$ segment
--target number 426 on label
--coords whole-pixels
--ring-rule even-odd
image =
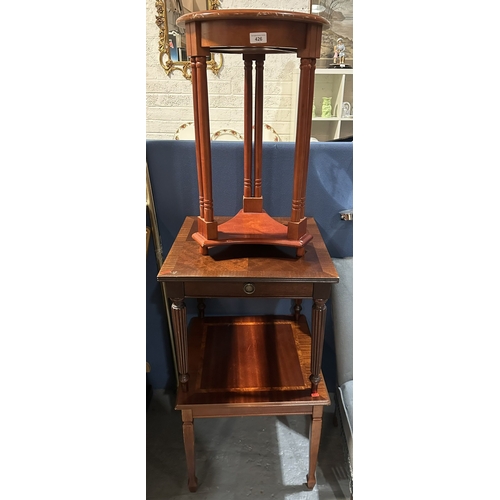
[[[263,43],[267,43],[267,33],[265,32],[258,32],[254,33],[250,33],[250,43],[253,44]]]

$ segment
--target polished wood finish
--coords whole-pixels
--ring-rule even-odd
[[[188,486],[191,491],[196,491],[197,483],[195,472],[195,444],[193,427],[195,418],[305,414],[311,415],[309,461],[307,486],[312,489],[316,482],[315,473],[320,442],[323,407],[330,404],[328,391],[323,381],[319,383],[317,396],[311,396],[308,375],[310,368],[311,338],[304,315],[300,317],[298,322],[287,316],[254,316],[248,317],[226,317],[194,318],[189,325],[189,370],[195,375],[187,391],[178,391],[176,409],[182,411],[183,431],[188,473]]]
[[[244,137],[252,137],[253,132],[252,125],[253,96],[252,91],[252,77],[253,59],[249,56],[244,56]],[[245,211],[249,211],[246,205],[245,201],[250,199],[253,195],[252,188],[252,158],[253,156],[252,141],[246,140],[244,143],[244,203],[243,208]]]
[[[310,449],[309,454],[310,458],[309,463],[309,471],[307,477],[307,486],[312,489],[316,483],[316,478],[315,474],[321,435],[323,406],[314,406],[312,410],[311,422],[309,436],[309,443]]]
[[[312,321],[311,327],[313,347],[310,378],[312,394],[316,394],[320,376],[320,365],[322,354],[327,301],[330,295],[331,284],[339,281],[338,275],[315,222],[312,217],[309,221],[309,229],[313,238],[302,258],[297,258],[294,253],[280,247],[263,245],[242,245],[222,247],[208,256],[202,256],[196,250],[198,245],[192,238],[197,229],[197,217],[187,217],[158,275],[158,281],[165,283],[166,293],[172,300],[172,309],[176,346],[180,376],[184,389],[189,377],[186,343],[187,334],[186,315],[184,297],[258,297],[304,299],[309,298],[313,299]],[[228,218],[222,217],[215,220],[223,227]],[[301,311],[294,308],[294,315]],[[280,217],[277,222],[284,222]]]
[[[335,283],[340,280],[314,218],[309,219],[308,229],[313,238],[310,245],[308,245],[303,259],[296,259],[294,253],[285,248],[277,247],[252,246],[248,245],[221,247],[207,259],[197,253],[197,243],[191,238],[197,229],[197,216],[187,216],[184,221],[158,275],[158,280],[166,283],[170,295],[172,287],[177,283],[191,281],[198,283],[215,280],[223,287],[225,283],[236,281],[246,281],[250,279],[261,282],[302,283]],[[216,217],[216,221],[222,226],[230,217]],[[276,218],[277,222],[286,223],[286,218]]]
[[[186,218],[158,275],[172,303],[172,316],[180,385],[177,395],[177,409],[182,411],[184,442],[188,467],[188,488],[196,492],[194,419],[212,417],[304,414],[311,415],[309,465],[307,484],[310,489],[316,483],[315,475],[321,430],[322,407],[331,403],[322,377],[321,368],[327,303],[332,284],[338,282],[339,278],[314,219],[308,220],[312,240],[299,259],[293,249],[280,246],[260,245],[233,245],[217,248],[207,256],[199,255],[197,242],[192,238],[198,228],[198,216]],[[215,318],[206,316],[205,297],[261,297],[294,299],[290,316],[260,316]],[[198,298],[198,317],[192,319],[188,328],[185,298]],[[310,331],[303,315],[301,302],[305,297],[313,300]],[[223,228],[229,217],[216,217],[213,222]],[[285,218],[278,218],[276,222],[286,226]]]
[[[295,414],[303,406],[331,404],[324,380],[319,383],[318,396],[311,396],[309,377],[311,357],[311,336],[305,317],[301,315],[298,322],[290,316],[209,317],[192,319],[189,326],[189,370],[193,375],[188,390],[178,392],[176,409],[192,409],[196,416],[206,416],[225,415],[229,407],[238,407],[244,413],[249,406],[254,408],[253,416],[266,407],[292,406]],[[305,413],[312,412],[310,407]]]
[[[195,459],[194,446],[195,442],[194,429],[194,419],[192,409],[187,409],[182,411],[183,433],[184,445],[188,471],[188,487],[191,492],[196,492],[198,484],[195,474]]]
[[[305,215],[305,200],[310,141],[312,109],[316,58],[320,56],[322,28],[329,24],[324,18],[316,15],[276,10],[236,9],[225,9],[197,12],[181,16],[176,23],[186,29],[187,51],[190,57],[192,69],[194,117],[200,209],[198,231],[192,236],[200,246],[200,253],[206,256],[210,247],[233,244],[260,244],[281,245],[295,248],[297,258],[304,255],[304,247],[312,240]],[[206,63],[206,57],[212,52],[242,54],[244,62],[244,180],[242,209],[226,227],[219,227],[213,218],[212,179]],[[265,55],[271,53],[295,53],[301,59],[296,143],[293,177],[293,195],[289,225],[279,224],[263,210],[262,185],[262,152]],[[253,99],[252,73],[255,62],[255,99]]]
[[[276,10],[244,9],[223,9],[214,11],[200,11],[179,17],[176,23],[180,26],[185,26],[186,30],[192,33],[197,32],[195,37],[187,41],[187,51],[190,56],[200,52],[208,56],[211,51],[221,53],[296,53],[300,57],[319,57],[316,44],[316,38],[323,28],[329,25],[327,20],[317,15],[296,12]],[[267,41],[250,42],[249,33],[251,32],[265,32],[267,36]],[[249,25],[254,29],[249,31]]]

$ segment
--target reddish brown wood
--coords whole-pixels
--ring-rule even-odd
[[[282,244],[295,247],[297,258],[305,254],[303,248],[312,238],[307,230],[307,220],[305,216],[305,200],[312,108],[315,60],[320,56],[322,27],[329,25],[324,18],[310,14],[273,10],[241,9],[224,9],[198,12],[181,16],[176,23],[180,26],[185,26],[187,34],[187,52],[195,63],[196,73],[193,89],[195,116],[196,140],[198,144],[197,160],[202,172],[199,176],[200,198],[203,208],[198,232],[193,236],[200,246],[202,255],[208,255],[207,247],[233,243],[264,244]],[[212,182],[209,138],[208,97],[206,81],[206,55],[211,52],[243,54],[245,71],[244,104],[244,184],[243,213],[256,214],[255,221],[251,224],[237,214],[230,230],[219,228],[213,221]],[[263,213],[262,187],[262,143],[264,87],[263,72],[264,59],[266,53],[296,53],[301,59],[301,70],[296,147],[294,166],[294,181],[291,219],[285,237],[280,226],[270,224],[267,217],[256,217]],[[256,61],[255,116],[255,134],[252,134],[252,62]],[[255,32],[266,34],[258,40],[254,37]],[[290,243],[281,243],[285,239]]]
[[[244,122],[245,130],[244,137],[248,138],[244,142],[244,186],[243,211],[247,213],[261,213],[263,210],[263,200],[261,190],[262,178],[262,135],[263,113],[263,89],[262,68],[264,55],[243,54],[245,70],[245,85]],[[255,109],[255,128],[252,124],[253,110],[252,104],[253,100],[252,73],[252,69],[253,61],[256,61],[256,86]],[[220,241],[221,236],[217,237]],[[201,242],[202,246],[205,242]]]
[[[325,27],[318,23],[309,23],[307,26],[305,36],[305,42],[304,47],[297,49],[297,56],[301,58],[318,58],[319,56],[317,50],[318,46],[321,46],[322,34],[322,30]]]
[[[316,59],[301,59],[300,70],[297,125],[296,141],[294,163],[294,176],[292,206],[291,222],[299,222],[304,218],[305,198],[309,155],[311,128],[312,105],[314,89],[314,80]],[[303,236],[299,231],[298,237]],[[290,235],[295,238],[296,235]]]
[[[194,108],[194,113],[198,117],[197,122],[199,129],[196,133],[199,145],[201,156],[202,179],[203,185],[203,217],[206,222],[213,222],[212,180],[211,161],[210,130],[209,109],[207,97],[208,91],[206,63],[206,57],[202,56],[196,56],[191,58],[194,62],[197,83],[196,92],[196,96],[193,96]]]
[[[188,23],[185,25],[186,35],[186,44],[187,54],[192,57],[195,56],[201,56],[210,57],[210,49],[207,47],[202,47],[200,43],[201,39],[201,27],[199,23]]]
[[[321,379],[320,371],[321,369],[321,362],[323,350],[324,336],[326,313],[326,306],[325,304],[327,299],[323,298],[315,298],[314,301],[312,313],[312,323],[311,327],[312,335],[312,342],[311,373],[310,377],[311,383],[311,391],[313,395],[318,394],[318,385]]]
[[[315,406],[312,413],[309,437],[310,456],[309,467],[309,471],[307,477],[307,484],[308,488],[312,489],[316,483],[316,477],[315,473],[317,464],[317,458],[319,449],[321,434],[322,423],[323,407],[321,406]]]
[[[291,220],[288,223],[288,230],[287,235],[290,240],[293,241],[300,239],[303,235],[307,235],[307,218],[303,218],[296,222]],[[299,208],[300,211],[300,205]]]
[[[297,52],[300,57],[310,57],[310,53],[318,54],[314,57],[319,57],[319,47],[321,40],[321,29],[329,25],[328,21],[322,17],[310,14],[276,10],[240,9],[224,9],[220,10],[196,12],[182,16],[177,20],[177,25],[187,27],[191,24],[195,24],[199,29],[196,43],[191,45],[201,48],[212,49],[216,52],[225,53],[284,53]],[[253,32],[267,32],[267,42],[250,43],[248,29],[251,26]],[[191,56],[189,40],[187,40],[187,51]],[[320,37],[314,36],[319,31]]]
[[[193,287],[198,283],[216,280],[222,288],[225,283],[254,281],[258,283],[283,283],[287,284],[296,283],[317,285],[323,283],[328,287],[330,284],[338,282],[339,278],[314,218],[309,218],[309,231],[314,238],[307,247],[304,258],[297,259],[283,248],[272,246],[267,247],[244,245],[223,247],[206,259],[197,253],[198,245],[191,237],[197,230],[197,216],[191,216],[186,218],[158,274],[158,280],[166,283],[168,297],[184,296],[184,286],[188,281]],[[316,298],[328,298],[330,293],[325,290],[319,290]],[[217,221],[222,225],[230,219],[227,217],[217,217]],[[284,224],[287,218],[276,218],[276,222]]]
[[[230,246],[224,249],[215,256],[201,256],[196,250],[198,245],[192,238],[197,226],[195,217],[187,217],[158,275],[158,280],[165,283],[167,295],[174,300],[174,329],[176,336],[176,353],[183,371],[188,364],[187,350],[183,348],[183,341],[187,336],[187,326],[184,321],[176,318],[184,318],[185,311],[182,300],[185,297],[275,297],[310,298],[314,300],[311,329],[314,347],[311,362],[311,377],[312,390],[316,393],[323,345],[326,308],[325,304],[329,297],[331,284],[338,282],[338,276],[314,219],[310,219],[310,231],[314,238],[302,258],[298,259],[276,247],[245,245],[241,246]],[[249,282],[255,289],[250,294],[244,288]],[[189,374],[185,373],[179,368],[182,379],[189,379]],[[221,218],[220,228],[228,218]],[[278,219],[277,224],[284,219]]]
[[[195,447],[194,425],[193,414],[192,410],[188,409],[182,411],[183,431],[183,435],[188,474],[188,487],[191,492],[195,492],[197,490],[198,484],[195,474],[195,452],[194,445]]]
[[[331,404],[324,380],[318,384],[318,397],[311,396],[309,379],[311,356],[311,336],[305,317],[301,315],[298,323],[290,316],[249,316],[245,317],[216,317],[194,318],[190,321],[188,338],[189,360],[189,371],[193,374],[188,391],[178,391],[176,409],[192,409],[194,417],[206,415],[207,406],[212,405],[229,408],[254,408],[256,416],[262,407],[286,410],[285,406],[292,405],[295,412],[312,413],[311,406]]]
[[[187,383],[189,379],[187,356],[187,341],[185,333],[186,329],[186,321],[187,317],[185,304],[182,298],[172,298],[172,317],[175,340],[179,374],[179,381],[181,382],[183,390],[187,390]]]
[[[296,299],[295,302],[294,309],[293,307],[294,311],[295,320],[298,322],[302,309],[302,299]],[[297,294],[296,293],[295,297],[299,297],[301,295]]]
[[[302,315],[297,323],[290,317],[255,316],[251,317],[224,317],[196,318],[191,321],[189,332],[189,348],[190,370],[195,376],[188,391],[178,391],[176,409],[182,410],[183,430],[190,491],[196,491],[197,483],[195,472],[195,447],[193,425],[194,418],[307,414],[311,415],[309,458],[307,484],[311,489],[315,483],[315,473],[320,442],[323,407],[330,404],[329,394],[324,382],[319,383],[319,396],[311,397],[307,376],[309,368],[311,340],[305,319]]]
[[[214,391],[229,390],[246,392],[255,389],[279,390],[283,387],[297,389],[308,389],[305,383],[289,318],[285,321],[251,318],[246,321],[224,318],[219,322],[210,321],[205,323],[203,333],[203,357],[199,385],[200,390]]]
[[[207,96],[208,92],[206,65],[206,56],[192,56],[191,60],[193,87],[194,114],[195,120],[196,152],[198,178],[200,209],[200,216],[198,224],[198,231],[205,239],[217,239],[217,224],[214,220],[212,192],[212,177],[209,114],[209,109]]]
[[[200,230],[193,234],[193,239],[203,248],[213,247],[234,244],[269,244],[285,246],[297,248],[297,255],[299,249],[312,240],[312,235],[308,232],[299,237],[297,232],[297,239],[290,239],[289,232],[284,224],[277,221],[277,218],[272,218],[264,211],[257,213],[253,211],[249,213],[242,210],[235,216],[219,226],[218,229],[217,239],[202,235]],[[251,197],[250,202],[256,199]],[[208,251],[203,254],[208,255]]]
[[[263,111],[264,89],[264,83],[263,76],[265,55],[261,55],[255,56],[256,62],[256,80],[255,103],[255,137],[254,141],[255,155],[254,186],[254,196],[257,198],[262,197],[262,151],[263,129]]]
[[[237,282],[223,282],[214,279],[213,281],[205,281],[200,283],[188,282],[185,283],[185,297],[209,296],[214,297],[269,297],[295,298],[298,297],[311,297],[313,288],[312,283],[268,283],[264,284],[245,281]],[[250,283],[253,287],[252,290],[244,287]]]
[[[250,55],[244,55],[243,60],[244,58],[244,138],[249,137],[251,138],[253,133],[252,126],[253,95],[252,80],[252,72],[253,60]],[[252,187],[252,140],[244,140],[244,197],[249,198],[253,196]]]
[[[199,196],[199,214],[202,219],[204,215],[203,179],[202,159],[200,134],[201,130],[201,126],[199,122],[199,114],[194,111],[195,138],[196,136],[195,145],[197,171],[197,175]],[[198,80],[196,68],[196,59],[194,56],[191,60],[191,74],[193,101],[197,101],[198,89]]]
[[[201,247],[191,238],[197,228],[197,217],[187,217],[158,275],[158,279],[173,302],[172,312],[176,354],[178,361],[182,390],[178,391],[176,408],[183,413],[183,429],[190,490],[196,491],[193,419],[210,417],[307,414],[312,416],[307,484],[313,488],[321,430],[321,407],[330,404],[328,391],[321,375],[320,364],[324,334],[325,304],[330,294],[331,285],[339,279],[315,221],[311,218],[309,230],[314,238],[300,260],[276,246],[237,245],[219,249],[215,255],[201,256],[196,250]],[[255,316],[232,318],[199,317],[192,320],[187,331],[185,297],[225,297],[268,297],[311,298],[314,302],[311,333],[304,316],[300,315],[300,304],[297,300],[291,316]],[[230,219],[218,218],[221,228]],[[205,307],[198,307],[202,317]],[[284,225],[285,218],[275,222]],[[311,390],[311,377],[315,383]]]

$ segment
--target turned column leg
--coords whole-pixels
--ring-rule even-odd
[[[244,194],[244,204],[246,199],[253,197],[252,180],[252,141],[253,133],[252,128],[253,106],[252,83],[252,72],[253,60],[251,55],[243,55],[244,63]]]
[[[262,185],[262,147],[263,125],[263,99],[264,93],[263,72],[265,55],[261,54],[243,54],[245,77],[244,96],[244,183],[243,212],[259,213],[263,212]],[[253,93],[252,68],[254,60],[256,73],[255,78],[255,135],[252,128],[253,112],[252,104],[253,102]]]
[[[255,123],[254,158],[254,194],[255,198],[262,198],[262,151],[263,129],[263,111],[264,91],[263,72],[265,55],[259,55],[255,56],[256,62],[256,76],[255,99]]]
[[[294,302],[295,303],[293,308],[294,312],[295,321],[298,322],[300,317],[300,314],[302,310],[302,299],[295,299]]]
[[[308,168],[310,145],[310,140],[312,125],[312,111],[314,92],[314,83],[315,77],[316,59],[301,59],[301,66],[304,77],[301,83],[305,87],[304,92],[304,104],[299,108],[305,116],[301,116],[297,119],[300,120],[300,129],[298,129],[297,138],[300,144],[299,149],[296,153],[295,161],[303,164],[303,167],[299,169],[302,176],[300,183],[300,211],[299,218],[302,219],[305,217],[305,205],[306,189]]]
[[[213,209],[212,188],[212,168],[211,161],[210,128],[206,60],[206,56],[191,56],[192,79],[195,84],[193,87],[193,101],[195,120],[196,148],[197,157],[198,179],[200,194],[200,211],[204,214],[199,220],[199,231],[206,239],[217,239],[217,223],[214,219]],[[201,208],[201,204],[203,204],[203,211]]]
[[[201,125],[199,119],[199,114],[195,108],[194,116],[195,138],[195,147],[197,170],[199,197],[199,214],[202,219],[204,216],[203,173],[202,166],[202,156],[200,148],[201,141],[200,140]],[[193,101],[196,105],[198,101],[198,82],[196,64],[197,60],[196,57],[191,57],[191,81],[192,85]]]
[[[307,477],[307,484],[308,488],[312,489],[316,483],[316,470],[321,434],[322,424],[323,406],[314,406],[313,411],[309,435],[309,471]]]
[[[318,396],[318,386],[321,379],[320,373],[324,339],[326,316],[326,303],[327,299],[321,298],[315,298],[312,309],[311,334],[312,339],[311,342],[311,373],[310,377],[311,385],[311,394],[313,397]]]
[[[205,314],[205,310],[206,306],[203,298],[198,298],[197,301],[198,313],[198,317],[200,318],[204,318]]]
[[[194,446],[195,442],[194,433],[194,422],[192,412],[192,410],[182,410],[183,431],[183,435],[188,475],[188,485],[189,491],[194,492],[196,491],[198,486],[197,479],[195,475],[195,451]]]
[[[299,95],[298,102],[297,129],[295,145],[293,189],[291,218],[288,227],[288,239],[297,240],[307,232],[307,221],[305,217],[305,200],[310,144],[310,138],[312,122],[312,111],[314,88],[314,83],[316,60],[315,58],[301,58],[300,67]]]
[[[189,378],[188,367],[187,329],[187,316],[186,307],[183,298],[174,298],[172,301],[172,319],[175,341],[175,345],[179,374],[179,380],[184,391],[188,391],[188,382]]]

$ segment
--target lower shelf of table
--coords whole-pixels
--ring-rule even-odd
[[[190,323],[188,331],[188,353],[190,378],[186,390],[179,387],[176,408],[180,410],[189,409],[203,411],[205,416],[239,415],[293,414],[312,413],[313,406],[330,404],[327,387],[323,380],[319,383],[318,396],[312,397],[310,384],[311,338],[306,318],[301,315],[297,323],[292,316],[251,316],[245,317],[219,317],[195,318]]]

